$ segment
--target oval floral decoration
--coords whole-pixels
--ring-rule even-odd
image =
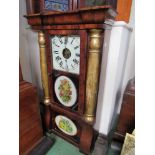
[[[74,125],[73,121],[66,117],[61,115],[57,115],[59,116],[56,116],[55,121],[58,128],[63,132],[68,135],[73,136],[77,134],[77,128],[75,124]]]
[[[63,102],[67,103],[71,101],[71,97],[72,93],[71,89],[71,85],[67,79],[62,79],[64,80],[60,80],[60,84],[58,88],[59,90],[59,95]]]
[[[57,78],[55,82],[55,92],[57,97],[61,104],[63,104],[65,106],[70,107],[74,105],[76,101],[77,97],[77,93],[76,88],[74,84],[68,77],[64,76],[61,76]]]

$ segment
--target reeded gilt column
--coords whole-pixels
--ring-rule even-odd
[[[100,65],[101,55],[100,51],[101,43],[101,34],[102,30],[98,29],[93,29],[91,30],[90,31],[90,40],[89,44],[88,59],[87,70],[86,87],[86,104],[84,118],[87,123],[92,124],[94,123],[95,117],[95,113],[97,101],[98,86],[99,80],[99,73]]]
[[[45,35],[41,30],[38,34],[38,38],[40,53],[40,64],[41,70],[42,84],[44,91],[44,103],[45,105],[49,105],[50,103],[50,97],[49,88],[48,75],[47,68],[46,57],[46,53],[45,55],[46,50],[45,43],[46,45],[45,40]]]

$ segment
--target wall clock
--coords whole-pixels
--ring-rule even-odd
[[[84,154],[89,154],[93,145],[93,141],[95,138],[93,127],[95,120],[95,111],[97,103],[97,99],[99,80],[101,57],[102,52],[101,51],[103,43],[104,29],[111,29],[112,23],[116,15],[115,10],[109,6],[99,6],[101,7],[87,8],[75,11],[63,12],[54,12],[35,14],[26,16],[32,29],[38,31],[39,29],[38,37],[40,52],[40,59],[42,80],[44,92],[44,103],[46,108],[45,119],[45,123],[47,132],[54,133],[78,147]]]

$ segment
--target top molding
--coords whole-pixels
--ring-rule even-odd
[[[28,21],[28,24],[32,26],[32,27],[37,26],[48,26],[48,27],[64,25],[70,25],[91,24],[104,24],[108,23],[104,21],[113,21],[115,18],[117,14],[117,12],[110,6],[97,6],[95,7],[89,7],[81,9],[75,11],[65,12],[49,12],[47,13],[31,14],[23,16],[26,17]],[[109,26],[110,25],[109,23],[111,22],[108,22]]]

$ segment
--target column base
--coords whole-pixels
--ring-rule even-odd
[[[93,125],[95,121],[95,117],[92,115],[86,115],[85,113],[84,117],[84,121],[89,124],[92,125]]]

